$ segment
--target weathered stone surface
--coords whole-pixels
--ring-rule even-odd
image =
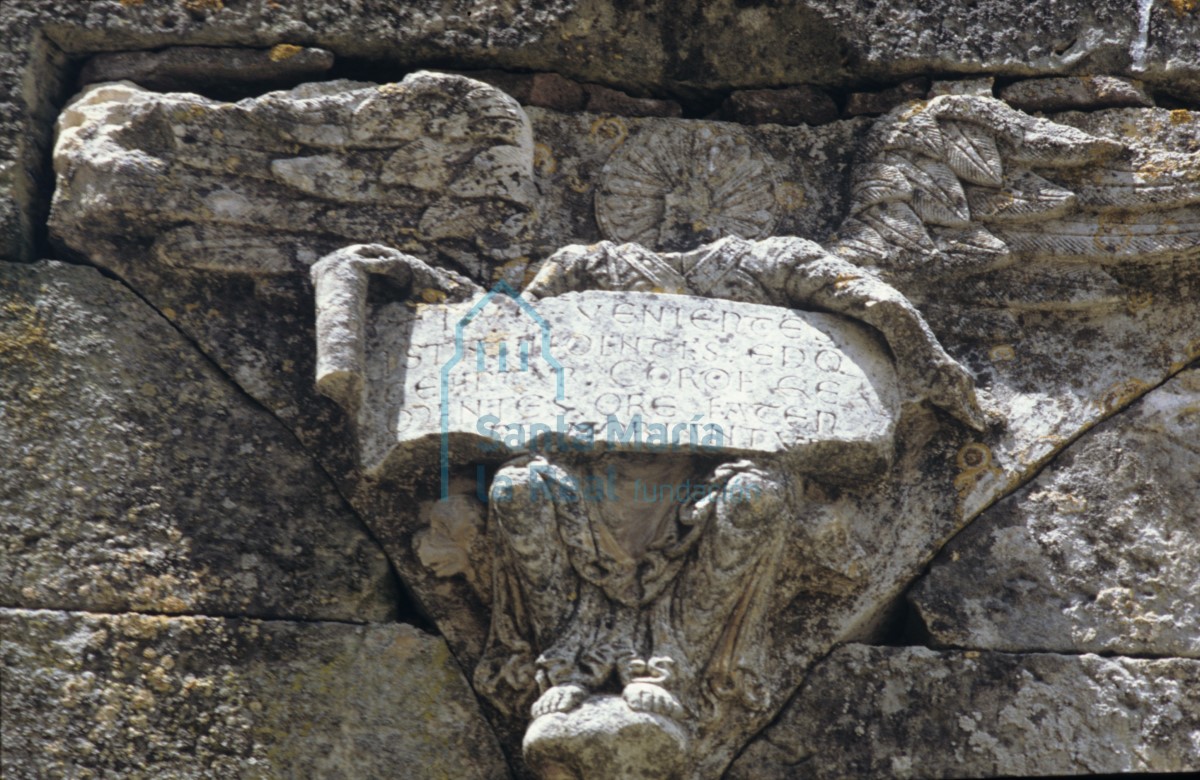
[[[1032,483],[991,509],[946,547],[910,596],[934,642],[940,645],[1015,651],[1036,650],[1200,657],[1200,531],[1195,522],[1200,474],[1200,370],[1183,372],[1116,417],[1095,428],[1061,455]]]
[[[29,214],[20,207],[19,203],[28,204],[28,199],[18,186],[17,167],[15,162],[10,161],[5,163],[0,163],[0,260],[20,258],[26,255],[26,248],[23,244],[31,234],[28,224]]]
[[[400,590],[381,550],[317,466],[280,423],[235,389],[169,324],[125,288],[89,269],[48,262],[35,265],[0,264],[0,473],[0,605],[118,611],[189,612],[364,621],[388,619],[397,609]]]
[[[1021,4],[994,0],[972,4],[945,0],[929,3],[908,2],[879,4],[871,0],[814,0],[808,4],[840,35],[848,69],[861,77],[893,77],[901,73],[988,73],[1000,76],[1060,75],[1082,72],[1132,76],[1177,93],[1195,95],[1200,71],[1194,65],[1200,19],[1186,3],[1138,3],[1041,0]]]
[[[578,81],[659,94],[705,89],[755,88],[813,84],[824,87],[894,80],[923,73],[1019,76],[1106,72],[1139,78],[1154,88],[1187,98],[1200,95],[1200,17],[1185,3],[1145,3],[1042,0],[1019,4],[990,0],[973,6],[952,0],[891,2],[822,0],[747,8],[741,0],[680,0],[661,6],[625,9],[617,18],[606,0],[562,0],[533,4],[479,3],[468,12],[453,13],[439,0],[402,3],[374,0],[364,5],[321,3],[296,5],[263,0],[244,2],[119,2],[62,3],[57,0],[10,0],[0,20],[0,120],[5,128],[0,141],[0,164],[11,162],[30,173],[29,190],[12,193],[17,214],[33,214],[21,224],[15,249],[23,259],[30,259],[39,201],[51,188],[40,174],[42,154],[49,143],[54,103],[63,96],[53,85],[69,67],[69,58],[107,51],[144,50],[180,45],[271,47],[282,43],[317,47],[398,69],[451,60],[459,67],[501,68],[559,72]]]
[[[668,719],[653,713],[631,711],[619,697],[609,696],[590,700],[571,713],[556,713],[536,720],[524,739],[523,750],[526,763],[540,777],[552,778],[567,777],[582,780],[680,778],[687,776],[688,741],[684,731]]]
[[[1000,91],[999,97],[1015,107],[1027,111],[1054,112],[1072,110],[1090,110],[1107,108],[1152,107],[1154,102],[1140,81],[1110,76],[1084,76],[1080,77],[1056,77],[1021,81],[1007,86]]]
[[[547,254],[570,242],[631,239],[664,251],[693,247],[729,234],[758,239],[771,227],[781,234],[827,234],[845,206],[839,185],[864,126],[852,122],[821,128],[739,127],[720,122],[677,121],[560,114],[532,108],[536,142],[526,136],[524,113],[504,95],[461,77],[422,73],[383,94],[372,85],[329,82],[230,105],[187,95],[162,96],[127,86],[96,85],[72,103],[60,123],[58,165],[63,181],[77,196],[59,199],[57,238],[96,251],[95,235],[102,226],[118,244],[137,234],[169,263],[189,265],[202,246],[210,268],[253,274],[287,274],[348,242],[376,240],[466,271],[480,282],[497,275],[519,285],[530,237],[536,252]],[[598,228],[592,209],[606,215],[605,194],[628,178],[641,195],[622,199],[637,211],[628,221],[617,214]],[[403,138],[439,109],[455,116],[435,143]],[[412,105],[449,85],[458,91],[413,113]],[[156,192],[164,180],[176,181],[178,193],[166,200]],[[371,112],[394,115],[398,126],[385,129]],[[371,132],[381,133],[377,149],[361,146]],[[355,111],[353,131],[335,126]],[[647,222],[665,237],[652,239],[642,225]],[[89,224],[90,239],[78,234],[77,224]],[[666,196],[681,203],[672,215]],[[331,118],[317,118],[318,102]],[[470,150],[475,164],[459,162]],[[649,170],[637,167],[648,156]]]
[[[685,715],[699,777],[717,777],[748,737],[763,727],[813,662],[838,642],[871,637],[898,597],[941,545],[989,504],[1028,478],[1082,430],[1119,410],[1200,353],[1194,213],[1187,150],[1195,129],[1161,130],[1162,111],[1132,112],[1089,134],[1027,116],[993,99],[951,94],[872,123],[862,119],[815,128],[741,128],[744,144],[761,144],[766,170],[818,175],[813,208],[778,212],[772,232],[827,236],[847,205],[865,230],[822,239],[837,255],[800,238],[733,239],[675,252],[603,244],[552,251],[579,236],[595,241],[595,184],[608,158],[653,155],[654,129],[699,136],[716,122],[569,116],[532,108],[537,209],[543,214],[539,253],[494,270],[540,299],[598,288],[827,308],[870,322],[888,339],[909,394],[899,420],[893,464],[879,483],[834,486],[778,469],[774,463],[692,463],[678,459],[614,459],[619,474],[673,484],[697,475],[718,485],[755,486],[769,500],[757,511],[715,498],[639,522],[647,507],[580,509],[519,495],[486,509],[480,497],[507,499],[501,478],[524,487],[540,469],[558,486],[605,473],[587,461],[511,463],[498,472],[474,463],[451,463],[453,513],[436,511],[435,482],[361,478],[350,418],[314,396],[311,291],[302,279],[250,270],[256,288],[212,265],[202,247],[172,267],[133,244],[80,243],[96,261],[131,280],[317,452],[371,526],[484,694],[503,712],[496,720],[514,757],[541,671],[547,672],[543,718],[624,684],[627,706]],[[456,301],[468,281],[411,257],[348,297],[366,331],[396,300]],[[588,677],[571,682],[561,668],[538,669],[536,653],[565,638],[595,663]],[[1176,174],[1152,167],[1116,179],[1097,202],[1088,177],[1118,157],[1135,161],[1169,160]],[[1038,193],[1032,218],[997,219],[1009,175]],[[657,195],[660,206],[703,204],[703,189]],[[662,645],[688,661],[674,668],[638,653]],[[1092,211],[1097,208],[1132,228],[1128,243]],[[701,227],[667,232],[667,241],[706,241]],[[670,679],[678,681],[679,699],[640,689]],[[601,641],[607,633],[639,641],[629,658],[617,658],[626,645]],[[554,568],[516,562],[513,552],[557,560]],[[503,551],[490,588],[486,550]],[[209,308],[238,312],[237,321],[199,316]],[[1068,212],[1084,215],[1073,232],[1058,219]],[[130,204],[157,220],[155,200]],[[1052,188],[1025,175],[1045,166]],[[934,409],[947,411],[979,432],[971,433]],[[969,399],[977,384],[987,418]],[[859,139],[862,155],[852,168],[847,160]],[[377,247],[366,261],[400,254]],[[224,181],[232,192],[247,185],[235,176]],[[729,203],[711,210],[718,217],[738,210]]]
[[[746,238],[762,236],[765,224],[771,224],[776,235],[824,236],[835,229],[847,206],[843,180],[867,126],[865,120],[831,123],[820,127],[748,126],[701,120],[649,119],[571,115],[530,108],[535,138],[535,176],[541,199],[536,253],[546,257],[569,243],[591,244],[600,240],[635,241],[655,250],[690,249],[733,233]],[[605,193],[625,184],[636,188],[623,197],[628,213],[622,216],[619,197],[607,225],[602,221]],[[522,276],[504,277],[519,288]]]
[[[371,473],[384,469],[410,479],[436,461],[439,433],[446,436],[457,460],[498,463],[527,452],[685,452],[723,458],[786,454],[796,468],[834,478],[878,471],[890,460],[899,399],[894,369],[872,333],[838,317],[771,306],[694,297],[590,291],[537,300],[529,309],[505,293],[492,296],[481,310],[478,301],[433,305],[396,303],[375,313],[361,371],[365,386],[358,419],[364,467]],[[735,368],[744,355],[754,355],[753,368]],[[440,381],[448,383],[445,404],[439,397]],[[603,359],[621,349],[620,362]]]
[[[76,613],[0,609],[0,653],[4,666],[4,695],[0,700],[0,717],[4,724],[3,772],[6,778],[122,776],[196,778],[356,777],[505,778],[509,775],[494,735],[489,731],[443,641],[404,624],[355,627],[342,624]]]
[[[751,125],[765,124],[769,123],[792,126],[804,124],[811,125],[820,125],[836,120],[839,115],[836,104],[826,92],[808,85],[780,89],[742,90],[734,91],[722,106],[722,117],[728,120]]]
[[[931,83],[928,95],[930,99],[943,95],[972,95],[984,97],[993,97],[995,79],[989,76],[985,78],[953,80],[935,80]]]
[[[1181,659],[1155,660],[1042,654],[940,653],[925,649],[851,645],[840,649],[816,666],[780,720],[745,751],[727,775],[731,780],[866,777],[929,778],[1108,774],[1134,772],[1196,772],[1200,766],[1200,662]]]
[[[81,70],[79,80],[81,85],[103,82],[129,80],[149,89],[168,91],[191,91],[213,89],[227,91],[246,86],[254,86],[260,91],[275,86],[318,78],[332,67],[335,57],[327,50],[280,44],[269,49],[177,46],[151,52],[124,52],[99,54],[91,58]]]
[[[1187,158],[1200,137],[1183,112],[1126,114],[1097,133],[1120,141],[1120,168],[1093,169],[1103,155],[1088,156],[1082,173],[1013,159],[1007,147],[1031,126],[1012,116],[973,110],[924,124],[886,120],[871,138],[852,182],[846,164],[869,122],[835,123],[814,134],[758,128],[742,136],[777,180],[751,177],[758,186],[734,194],[756,199],[749,232],[729,227],[743,203],[725,199],[701,176],[650,192],[637,211],[651,214],[652,251],[689,250],[730,233],[765,239],[773,233],[809,237],[887,275],[979,385],[992,425],[977,435],[958,428],[932,404],[907,403],[900,419],[896,458],[884,484],[835,489],[805,480],[798,504],[753,518],[721,555],[741,555],[739,545],[786,551],[743,579],[744,567],[683,595],[718,592],[719,601],[747,586],[748,632],[730,630],[726,658],[761,661],[714,671],[762,681],[769,700],[731,727],[719,718],[703,744],[703,775],[714,776],[833,643],[870,635],[882,613],[942,543],[991,501],[1020,484],[1090,424],[1118,411],[1198,353],[1194,198],[1186,193],[1197,166]],[[1197,23],[1189,3],[950,2],[660,3],[621,6],[590,0],[529,4],[363,3],[187,2],[70,4],[13,0],[0,11],[0,120],[13,129],[0,144],[0,220],[7,253],[30,259],[49,188],[43,163],[51,112],[59,106],[52,78],[94,51],[183,45],[319,45],[355,58],[358,72],[400,73],[417,62],[548,71],[636,94],[694,99],[690,113],[731,88],[813,84],[844,89],[920,76],[996,74],[1004,79],[1081,72],[1143,76],[1152,90],[1188,100],[1197,94]],[[385,240],[485,283],[501,277],[519,289],[562,244],[619,237],[624,207],[609,203],[605,227],[596,219],[597,192],[615,194],[604,169],[618,147],[653,149],[650,124],[594,115],[533,121],[568,131],[538,136],[530,154],[542,228],[507,255],[477,261],[476,224],[452,236],[464,220],[432,218],[397,238],[388,217],[324,197],[375,183],[380,166],[339,165],[320,183],[322,204],[302,223],[312,234],[282,241],[258,219],[228,230],[229,211],[207,215],[174,207],[157,171],[144,171],[148,186],[134,199],[159,222],[128,239],[115,218],[105,227],[111,240],[80,235],[75,246],[146,296],[312,448],[370,522],[467,667],[480,665],[489,625],[512,592],[491,593],[478,548],[522,536],[494,522],[535,518],[529,511],[488,517],[470,489],[455,495],[454,512],[432,510],[429,493],[358,481],[347,418],[312,394],[312,297],[302,274],[313,254],[270,267],[291,246],[325,253],[333,242]],[[223,210],[263,191],[241,168],[199,183]],[[384,278],[363,301],[365,323],[403,293],[436,300],[437,289],[399,290]],[[188,230],[187,221],[213,228],[167,256],[145,251],[164,228]],[[777,603],[764,602],[757,587],[766,581],[797,588]],[[705,523],[736,525],[748,516],[728,507],[707,512]],[[574,574],[539,595],[567,607]],[[849,205],[864,230],[829,238]],[[638,522],[617,516],[618,545],[631,545]],[[138,150],[155,159],[163,136],[138,139]],[[705,571],[689,562],[679,587],[686,592]],[[761,473],[741,466],[736,478],[770,485]],[[568,528],[568,509],[561,507],[548,528]],[[685,646],[724,639],[696,630]],[[142,159],[133,153],[118,166],[130,175]],[[571,89],[546,99],[573,106]],[[646,474],[677,473],[643,460]],[[744,684],[716,687],[719,692],[756,690]],[[830,290],[859,281],[848,272]],[[1091,153],[1104,144],[1066,144]],[[327,153],[308,146],[306,160]]]
[[[233,104],[217,102],[186,93],[157,94],[129,84],[92,85],[65,109],[58,124],[55,167],[73,195],[59,199],[52,219],[58,239],[78,249],[103,234],[107,242],[144,241],[168,264],[188,265],[199,245],[222,246],[219,252],[206,252],[209,268],[256,274],[302,272],[318,257],[364,234],[487,279],[493,264],[522,255],[533,218],[533,145],[527,118],[513,99],[485,84],[458,76],[421,72],[385,88],[350,82],[315,83]],[[159,201],[153,212],[134,205],[150,198]],[[243,185],[235,190],[226,185],[231,179]]]
[[[870,92],[854,92],[848,96],[844,110],[845,116],[878,115],[886,113],[897,106],[916,100],[922,100],[929,91],[930,83],[928,79],[923,77],[908,80],[891,88]]]
[[[679,117],[682,113],[681,107],[676,101],[634,97],[622,91],[595,84],[584,84],[583,88],[587,96],[586,110],[593,113],[606,113],[620,116],[643,117]]]
[[[512,96],[523,105],[553,109],[559,111],[579,111],[585,108],[588,96],[581,84],[556,73],[512,73],[496,70],[484,70],[480,71],[458,71],[458,75],[476,79],[492,85]]]
[[[488,83],[512,96],[523,105],[551,109],[564,112],[585,110],[594,113],[603,113],[626,117],[679,117],[683,110],[677,101],[635,97],[623,91],[592,83],[583,84],[556,73],[515,73],[490,69],[477,71],[446,71]]]
[[[60,104],[70,95],[67,74],[70,60],[56,45],[25,27],[29,19],[20,13],[14,14],[15,4],[7,4],[0,12],[0,260],[32,260],[37,257],[35,243],[44,223],[52,186],[44,164],[52,145],[52,129]]]
[[[786,305],[823,306],[879,328],[900,365],[911,368],[909,393],[979,425],[969,376],[940,347],[897,290],[805,240],[781,237],[753,243],[733,237],[689,252],[656,254],[632,244],[567,247],[548,259],[520,297],[510,289],[477,290],[467,306],[370,306],[369,278],[389,279],[403,300],[429,286],[455,301],[468,283],[387,247],[359,244],[332,254],[313,266],[317,305],[318,387],[352,414],[371,483],[361,485],[362,497],[404,494],[440,478],[443,503],[420,513],[441,527],[417,531],[414,551],[439,579],[463,574],[477,597],[492,603],[487,646],[475,669],[475,685],[513,724],[534,715],[525,738],[526,754],[558,765],[568,745],[588,753],[568,731],[592,731],[592,717],[573,713],[617,679],[625,688],[616,705],[632,719],[601,717],[594,737],[657,729],[664,744],[695,740],[681,771],[706,776],[720,769],[740,735],[753,732],[776,700],[766,676],[789,673],[768,625],[776,605],[792,603],[799,582],[850,562],[789,555],[836,525],[804,500],[794,472],[839,484],[866,482],[889,463],[893,435],[886,401],[895,380],[881,353],[872,359],[845,320],[821,319],[822,335],[808,332]],[[402,453],[441,439],[441,474],[420,471],[433,455],[377,466],[380,438]],[[475,491],[453,492],[453,478],[475,464]],[[474,540],[488,534],[493,587],[481,588],[487,564]],[[490,448],[462,446],[472,424]],[[706,414],[688,415],[691,401],[718,420],[699,427]],[[488,497],[488,520],[467,506]],[[403,529],[394,516],[386,516],[384,535]],[[798,575],[776,582],[775,571],[796,566]],[[651,320],[666,328],[655,338],[644,331]],[[491,477],[485,462],[510,457]],[[751,357],[753,371],[726,371]],[[586,342],[579,364],[568,353]],[[609,763],[595,771],[626,772]]]
[[[1170,4],[1146,9],[1145,17],[1125,4],[1039,1],[1018,6],[995,1],[971,7],[943,0],[934,3],[898,2],[882,8],[865,0],[850,2],[819,0],[786,6],[748,8],[733,1],[701,4],[687,0],[663,7],[630,9],[617,18],[608,4],[583,0],[514,7],[497,3],[480,4],[468,13],[455,13],[429,0],[396,7],[383,1],[365,8],[273,6],[265,0],[245,4],[189,2],[169,5],[105,2],[78,8],[44,0],[15,0],[9,13],[19,39],[45,27],[67,51],[141,49],[183,44],[268,46],[289,41],[328,48],[338,53],[405,65],[450,56],[482,66],[555,70],[580,80],[649,86],[674,82],[703,88],[777,86],[918,72],[1063,73],[1077,67],[1142,70],[1159,77],[1169,67],[1177,78],[1191,75],[1195,16]],[[745,41],[756,41],[752,56],[747,56]]]

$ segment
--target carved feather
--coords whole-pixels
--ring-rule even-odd
[[[914,194],[908,178],[895,166],[884,163],[870,163],[859,167],[856,171],[851,190],[852,194],[852,214],[877,204],[895,201],[909,201]]]
[[[1061,124],[1028,115],[989,97],[943,96],[923,104],[896,109],[877,123],[863,148],[872,167],[863,171],[852,192],[851,218],[840,232],[839,253],[901,274],[925,268],[927,273],[963,271],[973,276],[991,274],[1019,259],[1056,265],[1043,277],[1031,278],[1039,287],[1011,305],[1025,308],[1097,305],[1119,299],[1108,278],[1064,271],[1081,261],[1097,264],[1200,258],[1200,153],[1189,155],[1141,150]],[[1004,277],[1004,284],[1019,285],[1024,277]],[[895,185],[896,171],[906,180],[906,188]],[[1071,293],[1073,283],[1085,286],[1086,292]]]
[[[930,100],[930,110],[944,120],[956,120],[981,129],[995,139],[1005,149],[1002,158],[1010,164],[1059,168],[1080,166],[1104,161],[1113,158],[1126,148],[1118,142],[1094,136],[1069,126],[1030,116],[997,100],[970,96],[950,95]]]
[[[1115,141],[1090,135],[1075,128],[1029,117],[1030,123],[1022,137],[1004,145],[1004,157],[1011,163],[1039,168],[1071,168],[1096,164],[1117,157],[1126,147]]]
[[[878,232],[857,218],[851,217],[844,221],[840,227],[834,247],[836,253],[857,264],[864,266],[886,264],[894,251]]]
[[[1174,208],[1200,203],[1200,154],[1182,155],[1153,152],[1141,154],[1127,161],[1114,162],[1099,168],[1077,172],[1063,180],[1076,191],[1081,206],[1098,211],[1116,210],[1144,211]]]
[[[974,124],[952,121],[942,122],[942,133],[946,150],[946,161],[950,168],[961,178],[971,183],[986,186],[998,187],[1002,185],[1003,168],[998,147],[994,139],[991,135]]]
[[[912,206],[917,215],[927,223],[949,227],[964,227],[969,224],[971,216],[965,194],[957,177],[949,167],[934,159],[923,156],[914,156],[910,161],[897,154],[890,154],[885,159],[908,179],[912,189]]]
[[[876,124],[864,143],[862,153],[865,158],[874,158],[888,151],[908,151],[940,159],[944,154],[942,132],[934,112],[928,111],[923,103],[897,109]]]
[[[943,229],[935,230],[933,235],[936,246],[945,257],[943,264],[947,269],[980,271],[994,269],[1006,264],[1010,257],[1008,246],[997,237],[980,226],[973,225],[963,229]]]
[[[976,187],[967,187],[967,196],[972,216],[984,222],[1013,223],[1052,219],[1064,216],[1074,209],[1076,198],[1075,194],[1031,172],[1020,172],[1005,178],[1003,187],[999,189]]]
[[[937,250],[923,223],[908,204],[893,202],[869,207],[858,216],[865,224],[875,230],[886,243],[900,251],[890,258],[898,267],[909,262],[919,262],[921,258]],[[904,255],[911,255],[903,264],[897,259]]]
[[[1101,269],[1057,265],[1037,268],[1024,267],[1003,269],[965,282],[957,290],[958,295],[978,305],[1024,310],[1075,310],[1117,305],[1125,301],[1127,294],[1115,280]]]
[[[1200,217],[1191,208],[1151,213],[1126,212],[1073,214],[1061,219],[996,230],[997,235],[1008,244],[1013,253],[1029,258],[1088,260],[1099,262],[1133,259],[1144,260],[1160,259],[1166,256],[1193,257],[1200,255]]]

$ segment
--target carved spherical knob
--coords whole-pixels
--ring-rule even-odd
[[[683,726],[670,718],[650,713],[633,711],[620,696],[602,695],[593,697],[569,712],[548,714],[535,719],[528,728],[523,741],[523,754],[527,765],[537,776],[546,780],[606,780],[610,778],[644,778],[648,780],[677,780],[686,776],[690,760],[687,734]]]

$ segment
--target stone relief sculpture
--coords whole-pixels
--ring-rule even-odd
[[[840,229],[835,251],[857,264],[879,267],[899,277],[905,273],[963,274],[997,270],[1021,262],[1073,261],[1114,262],[1129,258],[1156,259],[1196,253],[1196,223],[1194,213],[1182,209],[1197,202],[1200,192],[1188,182],[1196,161],[1125,147],[1111,139],[1095,137],[1070,127],[1026,115],[994,99],[950,95],[896,112],[874,128],[865,148],[867,160],[855,170],[850,214]]]
[[[680,772],[687,765],[688,719],[721,720],[727,699],[756,711],[768,711],[775,702],[758,672],[768,663],[762,616],[786,551],[780,531],[804,516],[803,501],[790,496],[799,477],[776,457],[760,463],[743,459],[705,468],[678,453],[630,454],[615,446],[597,457],[548,458],[532,448],[502,465],[492,486],[487,524],[492,550],[491,624],[487,648],[474,676],[477,688],[511,716],[529,711],[535,722],[526,738],[526,755],[535,763],[576,763],[559,753],[577,750],[572,729],[547,717],[569,714],[586,704],[601,710],[613,735],[638,726],[643,748]],[[749,304],[804,305],[851,313],[883,333],[914,384],[913,391],[975,426],[983,426],[969,374],[945,353],[918,313],[899,292],[879,279],[803,239],[775,238],[757,242],[729,238],[690,252],[658,254],[633,244],[569,247],[551,257],[523,293],[532,303],[587,289],[650,293],[642,298],[676,295],[701,296]],[[466,295],[469,282],[382,246],[357,246],[329,255],[313,268],[318,303],[319,387],[356,412],[367,372],[361,333],[368,274],[387,275],[407,289],[437,289],[448,296],[478,300],[483,288]],[[890,458],[891,440],[882,441],[874,461],[854,462],[863,453],[831,451],[819,428],[799,445],[820,447],[827,462],[812,470],[833,481],[851,482],[875,475]],[[854,355],[873,346],[854,341],[841,346],[833,360],[866,362],[872,384],[896,382],[887,357]],[[704,485],[701,496],[648,501],[635,495],[637,485],[684,485]],[[584,403],[579,421],[602,426],[604,418]],[[589,498],[581,486],[607,484],[613,495]],[[713,459],[734,448],[732,440],[708,448]],[[667,736],[662,742],[644,737],[650,724]],[[624,709],[603,691],[618,684]],[[868,412],[894,416],[894,400]],[[427,344],[425,333],[413,331],[409,341]],[[482,577],[462,564],[457,569],[477,581]],[[817,367],[797,364],[793,371],[817,372]],[[839,422],[844,427],[864,426],[866,420]],[[770,344],[771,335],[763,335],[758,349]],[[407,344],[389,346],[413,354]],[[406,388],[421,383],[405,376]],[[580,722],[596,716],[587,708]],[[893,396],[891,386],[875,392]],[[855,392],[846,386],[830,394]]]
[[[759,149],[753,139],[733,128],[706,128],[694,133],[675,127],[666,127],[650,132],[636,144],[622,145],[605,164],[595,203],[596,219],[604,235],[615,242],[652,245],[659,249],[680,250],[730,235],[753,239],[771,235],[777,221],[775,184],[770,158]]]
[[[285,274],[309,266],[327,252],[366,236],[478,272],[525,253],[535,196],[530,175],[533,143],[528,122],[514,100],[478,82],[418,72],[400,83],[381,86],[349,81],[314,83],[230,105],[182,92],[166,103],[160,95],[127,82],[95,85],[65,109],[58,123],[59,175],[71,199],[60,198],[60,213],[85,213],[105,223],[129,218],[162,264],[262,276]],[[118,153],[105,164],[77,166],[64,163],[79,148],[123,150],[131,135],[147,142],[137,153]],[[158,190],[162,177],[171,177],[180,185],[165,193]],[[149,211],[138,203],[156,203]]]
[[[687,769],[688,721],[721,721],[728,698],[751,710],[771,710],[773,698],[758,673],[770,660],[762,615],[786,551],[779,526],[803,521],[805,506],[791,488],[804,475],[742,459],[719,466],[701,481],[715,490],[691,503],[639,506],[629,491],[614,506],[585,500],[578,485],[605,479],[629,485],[639,472],[671,485],[697,477],[695,464],[680,459],[610,455],[597,464],[565,464],[522,453],[498,472],[510,494],[493,494],[487,524],[493,539],[493,603],[488,644],[475,676],[477,688],[505,710],[518,701],[534,718],[525,739],[526,757],[543,772],[587,773],[585,755],[605,742],[598,730],[618,734],[638,724],[643,762],[658,761],[664,777]],[[1171,235],[1109,242],[1096,229],[1130,190],[1118,167],[1099,167],[1122,151],[1119,144],[1013,111],[993,100],[947,95],[880,123],[867,141],[867,161],[854,172],[851,209],[830,252],[807,240],[781,237],[752,242],[733,236],[690,251],[659,254],[634,244],[567,247],[548,259],[523,293],[530,302],[586,290],[639,291],[828,310],[856,317],[883,333],[909,390],[979,430],[985,427],[969,373],[947,355],[913,304],[871,269],[892,275],[994,271],[1021,258],[1144,255],[1170,245]],[[680,224],[695,225],[702,236],[722,205],[733,224],[757,236],[770,219],[737,221],[736,212],[757,190],[773,203],[765,166],[749,151],[717,161],[673,150],[670,141],[651,134],[648,145],[621,152],[596,208],[601,229],[617,238],[646,235],[670,246],[683,238],[665,232]],[[314,268],[319,297],[330,266],[347,261],[335,254]],[[650,739],[642,716],[648,716],[666,738]],[[1080,190],[1079,194],[1032,171],[1035,167]],[[746,195],[714,198],[736,183]],[[627,711],[602,692],[618,689]],[[659,192],[640,182],[653,180],[659,171]],[[419,269],[416,258],[393,259]],[[535,680],[538,698],[528,704]]]
[[[741,131],[714,132],[705,147],[667,125],[630,136],[604,167],[594,203],[598,233],[619,243],[561,243],[518,291],[490,285],[493,269],[525,259],[539,208],[532,126],[515,101],[468,78],[419,74],[385,87],[333,82],[228,105],[112,84],[92,89],[63,113],[58,144],[57,239],[130,277],[146,278],[127,250],[134,243],[168,273],[222,273],[304,294],[309,266],[316,295],[316,389],[343,409],[358,452],[344,484],[423,599],[458,606],[438,618],[502,720],[522,735],[527,766],[542,777],[717,777],[739,748],[777,712],[815,658],[869,623],[946,537],[1033,468],[1070,426],[1087,426],[1108,408],[1087,397],[1052,419],[1027,412],[1030,379],[982,378],[946,347],[958,324],[926,314],[931,299],[1055,313],[1131,294],[1106,268],[1191,260],[1198,250],[1196,160],[1026,115],[990,98],[950,95],[896,109],[869,130],[851,176],[849,213],[828,240],[776,235],[771,158]],[[1092,288],[1022,284],[1034,273],[1049,279],[1091,274]],[[334,449],[321,426],[294,415],[301,438]],[[682,498],[643,500],[638,488],[686,485]],[[322,408],[292,389],[271,408]],[[1077,395],[1105,389],[1113,377],[1091,374]],[[993,319],[962,317],[963,327],[998,329]],[[229,349],[200,322],[201,340]],[[156,189],[167,174],[179,180],[161,196]]]

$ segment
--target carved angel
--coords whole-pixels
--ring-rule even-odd
[[[736,701],[754,710],[770,705],[759,676],[763,666],[765,589],[779,566],[784,528],[804,511],[788,498],[800,480],[771,463],[726,462],[699,475],[691,460],[619,453],[575,459],[520,456],[501,468],[487,518],[493,556],[492,615],[487,648],[475,674],[476,686],[503,710],[532,703],[534,717],[573,710],[616,678],[631,710],[671,718]],[[524,292],[531,299],[594,288],[698,295],[774,305],[820,307],[864,321],[882,332],[916,393],[977,428],[983,425],[969,374],[944,351],[920,314],[902,294],[873,274],[800,238],[775,238],[754,242],[731,237],[690,252],[659,254],[633,244],[565,247],[550,258]],[[433,287],[456,299],[484,291],[467,281],[383,246],[355,246],[337,252],[313,266],[318,301],[319,387],[349,407],[358,392],[362,321],[369,275],[383,275],[413,292]],[[693,479],[710,487],[705,497],[685,502],[639,502],[635,495],[619,495],[617,501],[589,503],[574,493],[607,472],[611,483],[627,489],[640,481],[677,485]],[[435,553],[425,540],[422,557]]]

